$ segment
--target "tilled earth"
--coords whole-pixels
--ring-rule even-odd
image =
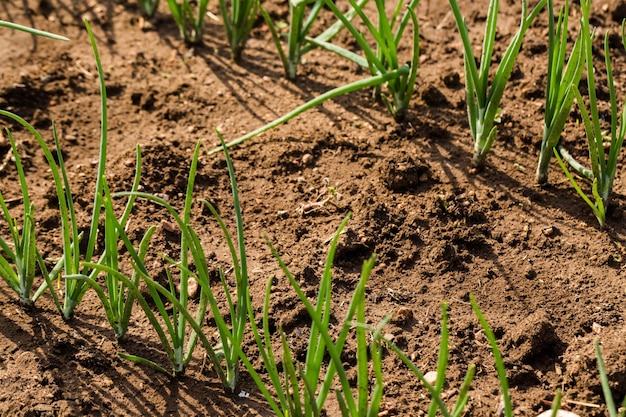
[[[619,169],[607,227],[600,230],[592,213],[553,162],[549,185],[539,188],[534,180],[542,128],[546,62],[546,12],[542,13],[528,33],[503,101],[498,139],[482,172],[472,173],[469,164],[472,147],[466,115],[461,43],[447,2],[423,0],[419,6],[421,53],[418,86],[405,121],[397,124],[367,90],[340,97],[232,150],[243,205],[252,292],[258,314],[267,278],[276,275],[271,308],[272,322],[282,324],[297,358],[304,355],[310,321],[265,244],[267,234],[309,295],[315,294],[331,235],[350,211],[352,216],[336,256],[333,295],[335,317],[342,317],[364,260],[377,253],[377,264],[367,288],[368,321],[373,324],[389,313],[394,316],[385,331],[426,372],[436,370],[441,324],[441,301],[450,303],[450,361],[444,397],[453,402],[470,363],[478,367],[466,415],[495,416],[501,394],[489,345],[468,302],[473,293],[495,332],[506,363],[516,415],[533,416],[548,408],[557,389],[563,390],[565,406],[582,416],[606,416],[593,345],[599,338],[615,398],[620,401],[626,394],[624,239],[624,186]],[[105,69],[109,104],[108,182],[113,191],[128,191],[134,174],[136,145],[143,154],[142,190],[163,195],[177,208],[182,206],[192,152],[197,141],[203,144],[194,197],[212,202],[234,231],[230,186],[223,155],[206,155],[217,143],[216,126],[228,140],[261,126],[326,90],[365,77],[362,71],[326,52],[314,51],[306,56],[296,81],[287,81],[267,28],[259,19],[240,64],[232,64],[221,23],[208,18],[203,46],[185,47],[164,3],[152,22],[144,21],[136,3],[83,0],[3,1],[0,18],[63,34],[72,40],[65,44],[3,29],[0,41],[0,107],[21,115],[50,139],[53,120],[59,132],[81,226],[86,228],[92,204],[99,145],[99,93],[93,57],[81,18],[91,18]],[[251,393],[247,399],[225,395],[199,348],[185,376],[175,380],[117,357],[116,352],[136,354],[167,364],[155,333],[137,308],[127,342],[116,342],[97,297],[89,291],[71,321],[63,321],[46,294],[31,311],[22,309],[7,285],[0,284],[0,416],[272,415],[271,410],[244,371],[241,390]],[[5,119],[0,126],[14,131],[35,203],[39,248],[45,258],[54,259],[60,255],[60,221],[51,175],[35,139]],[[428,408],[428,395],[417,379],[390,352],[385,354],[384,415],[422,416]],[[165,278],[162,253],[175,255],[180,237],[170,231],[168,214],[154,204],[139,202],[133,213],[128,233],[135,239],[151,225],[158,226],[146,264],[155,277]],[[620,3],[598,1],[594,4],[598,74],[602,74],[601,38],[608,29],[618,89],[624,93],[625,52],[619,41]],[[192,214],[213,271],[224,268],[230,278],[226,245],[211,214],[197,202]],[[20,191],[6,133],[0,140],[0,188],[17,216],[21,208]],[[521,6],[510,1],[502,3],[496,56],[500,56],[518,25]],[[475,45],[480,45],[488,0],[460,1]],[[585,136],[574,114],[562,137],[570,152],[585,158]],[[275,19],[287,20],[287,4],[273,1],[265,5]],[[252,338],[248,336],[244,348],[258,369],[263,369]],[[350,342],[345,363],[354,364],[354,345]],[[607,98],[605,77],[600,76],[602,101]],[[571,33],[581,12],[574,4]],[[333,21],[324,13],[317,30]],[[346,33],[337,42],[354,46]],[[207,321],[206,332],[211,336],[216,329]],[[209,8],[218,15],[217,1]]]

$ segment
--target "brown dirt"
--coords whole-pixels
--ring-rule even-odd
[[[447,2],[422,0],[419,10],[422,53],[417,91],[405,123],[397,124],[366,90],[338,98],[232,151],[245,218],[252,290],[258,303],[269,275],[277,275],[271,318],[283,324],[295,349],[303,349],[308,323],[262,237],[267,233],[307,291],[314,292],[329,238],[349,211],[354,213],[336,260],[334,291],[336,309],[350,297],[363,260],[376,252],[377,265],[368,287],[369,320],[373,323],[389,313],[397,315],[386,329],[424,372],[436,370],[442,299],[450,303],[450,366],[446,393],[453,399],[469,364],[478,365],[467,416],[493,416],[499,402],[499,388],[489,347],[467,299],[473,292],[497,335],[505,358],[516,414],[536,416],[560,387],[568,406],[582,416],[605,416],[592,340],[601,339],[615,398],[626,396],[626,353],[624,313],[624,185],[618,173],[608,228],[600,230],[593,215],[553,163],[551,184],[541,189],[533,183],[541,131],[546,59],[545,12],[529,32],[504,99],[499,138],[482,173],[469,174],[471,142],[465,113],[461,45]],[[64,44],[3,29],[0,41],[0,107],[21,114],[49,137],[51,121],[57,122],[81,221],[86,222],[91,205],[99,136],[99,95],[93,56],[80,17],[92,18],[106,74],[109,102],[108,178],[114,192],[128,189],[133,176],[135,146],[140,143],[144,157],[143,190],[167,194],[174,205],[181,206],[192,148],[201,139],[205,151],[216,145],[215,126],[230,140],[277,117],[325,90],[363,77],[354,66],[318,50],[307,56],[296,82],[287,82],[265,27],[259,23],[239,65],[231,64],[221,25],[208,19],[204,46],[188,49],[181,41],[163,3],[151,30],[146,31],[136,3],[45,0],[2,3],[1,18],[64,34],[73,40]],[[155,334],[137,309],[127,343],[116,343],[97,298],[89,291],[72,320],[64,323],[46,295],[31,312],[23,310],[5,284],[0,285],[0,415],[48,416],[97,415],[272,415],[251,379],[244,376],[242,389],[252,394],[246,399],[225,395],[212,371],[202,368],[203,352],[199,349],[185,376],[173,381],[158,373],[118,358],[116,351],[142,355],[167,363]],[[47,165],[33,138],[4,119],[0,127],[11,127],[19,143],[36,205],[40,251],[52,259],[60,254],[59,220]],[[421,416],[428,407],[426,392],[392,354],[385,355],[385,396],[383,408],[390,415]],[[202,156],[194,196],[212,201],[233,227],[228,178],[222,155]],[[227,266],[225,244],[213,219],[197,205],[193,212],[212,267]],[[131,234],[169,218],[156,205],[140,204],[133,216]],[[520,6],[504,1],[497,54],[501,54],[516,27]],[[475,42],[480,39],[488,1],[461,1]],[[155,275],[163,268],[158,252],[175,253],[176,238],[160,227],[150,254]],[[597,1],[592,19],[599,33],[618,34],[618,10],[612,14]],[[20,197],[15,168],[9,161],[0,173],[0,185],[6,200]],[[577,156],[585,155],[583,132],[573,124],[566,128],[565,142]],[[333,204],[307,212],[307,204],[321,200],[330,185],[342,196]],[[616,75],[621,91],[626,58],[618,42],[613,42]],[[0,159],[9,159],[7,135],[0,143]],[[274,16],[287,16],[284,2],[271,6]],[[251,338],[244,348],[254,358],[255,350]],[[12,204],[19,213],[19,199]]]

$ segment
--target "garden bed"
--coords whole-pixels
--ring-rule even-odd
[[[625,274],[624,184],[619,169],[606,228],[600,229],[590,208],[579,198],[555,162],[551,167],[550,185],[538,188],[534,178],[542,132],[546,63],[546,12],[530,28],[503,100],[498,138],[483,170],[474,174],[470,166],[472,145],[466,116],[462,45],[447,1],[422,0],[417,9],[421,33],[421,58],[416,91],[405,121],[398,124],[365,90],[337,98],[232,150],[242,203],[253,302],[259,315],[267,278],[275,274],[271,314],[274,323],[281,323],[298,359],[306,352],[310,321],[264,241],[266,234],[310,296],[317,287],[330,239],[347,213],[353,213],[337,252],[334,273],[334,315],[342,316],[366,259],[377,253],[377,263],[367,288],[368,321],[374,325],[388,313],[393,317],[384,332],[425,372],[436,370],[441,328],[441,301],[450,304],[450,359],[445,397],[454,398],[470,363],[477,366],[467,416],[494,416],[500,401],[500,388],[489,344],[468,301],[473,292],[496,335],[505,360],[516,416],[534,416],[547,409],[558,388],[563,390],[565,404],[581,416],[606,416],[593,344],[599,338],[615,398],[626,396]],[[191,157],[197,140],[203,144],[194,197],[212,202],[234,231],[230,185],[223,154],[205,154],[217,145],[216,126],[228,141],[270,121],[321,93],[365,76],[357,67],[327,52],[315,51],[307,55],[296,81],[287,81],[266,25],[259,18],[240,64],[233,64],[220,22],[207,19],[203,46],[185,47],[164,3],[152,22],[146,22],[135,3],[43,0],[3,3],[0,18],[58,33],[71,38],[68,44],[3,29],[0,41],[0,108],[18,113],[50,138],[51,121],[56,121],[78,212],[86,228],[92,203],[99,143],[99,92],[92,52],[81,18],[90,17],[103,61],[109,101],[108,182],[113,191],[128,191],[133,180],[136,144],[142,145],[142,191],[164,194],[174,206],[182,207]],[[152,327],[138,308],[134,314],[127,342],[116,342],[96,294],[88,292],[72,320],[64,321],[46,294],[29,310],[24,310],[8,286],[0,284],[0,415],[52,416],[95,415],[273,415],[253,381],[243,373],[241,390],[250,394],[248,398],[226,395],[199,347],[185,375],[175,380],[116,356],[117,351],[141,355],[163,364],[167,361]],[[44,155],[31,135],[2,119],[14,132],[33,192],[40,249],[45,259],[60,257],[61,239],[56,196]],[[391,352],[384,354],[385,391],[382,408],[385,415],[422,416],[430,402],[427,391]],[[180,238],[170,231],[168,213],[144,200],[135,209],[128,228],[132,239],[152,225],[158,226],[146,264],[156,277],[165,265],[159,254],[174,251]],[[213,272],[228,267],[227,246],[210,212],[197,203],[191,212]],[[20,211],[20,189],[6,134],[0,140],[0,188],[13,209]],[[521,6],[503,2],[496,53],[500,55],[517,27]],[[460,2],[475,45],[481,39],[488,0]],[[592,22],[599,33],[619,34],[620,26],[603,2],[595,2]],[[584,131],[572,122],[565,127],[564,143],[576,156],[586,156]],[[617,41],[612,50],[617,81],[626,75],[626,54]],[[251,335],[243,346],[257,369],[264,368]],[[267,5],[273,15],[287,19],[285,4]],[[345,360],[353,365],[354,347],[350,345]],[[338,39],[350,46],[348,33]],[[217,15],[217,2],[209,7]],[[207,335],[216,331],[206,324]]]

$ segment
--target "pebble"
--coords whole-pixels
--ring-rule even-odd
[[[195,298],[198,292],[199,286],[197,282],[194,277],[190,277],[188,278],[187,289],[187,293],[189,298]],[[180,295],[180,291],[181,287],[180,282],[176,285],[176,290]]]
[[[424,373],[424,377],[425,381],[432,385],[434,385],[437,379],[437,372],[435,371],[430,371],[425,374]]]
[[[602,329],[602,326],[599,324],[595,322],[593,322],[592,325],[592,331],[597,334],[600,334]]]
[[[580,417],[580,416],[572,412],[567,411],[563,410],[558,410],[556,414],[556,417]],[[552,415],[552,410],[548,410],[543,412],[539,415],[536,417],[551,417]]]
[[[198,292],[199,286],[199,285],[195,278],[191,277],[188,281],[188,296],[191,298],[195,298]]]
[[[395,335],[391,334],[393,333],[388,333],[383,336],[385,340],[387,340],[389,342],[393,342],[395,338]]]
[[[173,233],[177,233],[179,230],[176,224],[166,220],[162,220],[161,223],[162,228],[168,232]]]
[[[413,312],[408,308],[404,307],[400,307],[393,316],[391,321],[396,324],[400,324],[400,325],[408,323],[413,317]]]

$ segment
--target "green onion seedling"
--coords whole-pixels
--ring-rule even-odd
[[[122,226],[127,223],[136,196],[131,195],[119,222],[114,211],[111,194],[105,179],[104,184],[104,193],[99,202],[104,208],[104,251],[99,263],[115,271],[120,271],[119,262],[118,243],[121,239],[126,246],[129,253],[133,254],[133,263],[138,264],[143,264],[151,237],[155,230],[154,226],[148,229],[140,242],[138,253],[133,247]],[[103,288],[93,275],[89,276],[80,274],[67,276],[64,278],[77,280],[85,283],[95,290],[102,303],[106,316],[117,338],[122,340],[126,338],[135,297],[134,292],[127,286],[126,281],[118,278],[121,273],[110,274],[97,267],[93,270],[105,272]],[[134,181],[131,189],[134,193],[139,187],[141,167],[141,152],[137,145],[136,171]],[[136,270],[129,280],[135,288],[139,286],[140,273]]]
[[[73,242],[69,236],[70,227],[69,222],[68,206],[62,179],[58,171],[58,167],[50,149],[41,135],[32,125],[18,115],[4,110],[0,110],[0,115],[7,117],[17,122],[29,131],[35,138],[42,149],[47,162],[50,166],[59,203],[63,235],[63,249],[64,255],[55,268],[49,274],[43,260],[38,255],[38,263],[43,273],[47,285],[41,288],[50,288],[53,298],[54,303],[61,312],[63,311],[57,295],[52,286],[52,280],[59,276],[60,268],[67,270],[66,267],[66,262],[71,261],[71,256],[77,246],[82,236],[77,233],[76,238]],[[53,132],[56,137],[56,131],[53,124]]]
[[[146,271],[139,271],[150,292],[152,298],[166,327],[159,325],[157,329],[174,369],[174,375],[183,372],[189,361],[198,338],[202,343],[227,392],[232,394],[236,392],[239,382],[239,363],[243,338],[247,321],[247,293],[248,281],[243,222],[233,167],[230,158],[226,152],[233,193],[237,225],[238,254],[232,239],[222,219],[208,202],[204,201],[214,214],[226,238],[233,261],[236,277],[236,301],[232,298],[224,274],[220,271],[223,286],[229,308],[231,327],[221,312],[218,303],[210,286],[210,275],[205,255],[200,240],[191,225],[191,215],[192,197],[201,143],[197,143],[192,160],[185,199],[185,206],[181,215],[166,201],[154,195],[138,192],[124,192],[115,194],[121,196],[135,195],[152,201],[164,207],[174,219],[181,232],[181,255],[179,261],[165,257],[166,261],[180,271],[180,284],[179,297],[174,296],[176,292],[172,275],[168,272],[169,289],[161,286],[148,277]],[[199,327],[203,320],[210,307],[220,336],[220,342],[215,346],[210,345]],[[195,279],[200,288],[200,295],[195,318],[191,318],[188,288],[190,278]],[[143,358],[123,355],[128,359],[151,366],[156,369],[163,369]],[[171,302],[175,300],[171,313],[165,308],[160,296],[164,296]],[[187,324],[193,329],[186,346],[183,351],[185,338],[188,332]],[[221,360],[226,363],[226,372],[222,369]],[[191,272],[191,261],[195,268],[195,272]]]
[[[472,307],[491,346],[493,357],[494,355],[495,365],[502,392],[502,398],[504,406],[504,417],[513,417],[513,411],[504,362],[502,355],[498,347],[496,338],[481,310],[473,294],[470,294],[470,302]]]
[[[1,192],[0,193],[0,206],[4,218],[9,228],[14,249],[0,236],[0,275],[18,295],[23,306],[31,306],[34,301],[31,292],[35,276],[37,261],[37,242],[35,230],[35,207],[30,201],[28,188],[21,159],[18,150],[11,132],[7,128],[7,133],[9,138],[21,187],[23,210],[22,228],[19,227],[17,219],[12,216]]]
[[[585,61],[582,49],[582,43],[580,39],[580,32],[575,42],[566,64],[567,33],[569,14],[569,0],[560,10],[556,27],[554,21],[553,0],[548,0],[547,4],[548,10],[548,68],[546,92],[546,99],[543,134],[540,155],[536,175],[537,184],[545,184],[548,180],[549,163],[553,155],[553,150],[559,141],[565,123],[569,115],[584,67]]]
[[[0,114],[14,120],[23,126],[35,137],[43,152],[52,174],[55,188],[57,195],[61,220],[62,244],[63,257],[50,274],[40,260],[39,264],[46,280],[53,279],[59,276],[59,268],[63,268],[63,275],[68,276],[80,275],[94,278],[100,271],[84,269],[91,262],[96,255],[96,245],[105,179],[107,139],[107,114],[106,91],[103,72],[97,47],[89,22],[85,19],[85,25],[91,41],[99,77],[101,96],[101,126],[100,149],[95,190],[94,203],[91,215],[91,222],[89,227],[85,252],[81,253],[79,243],[84,235],[79,230],[70,184],[55,124],[53,122],[52,131],[56,158],[39,132],[31,125],[20,117],[8,111],[0,110]],[[47,282],[47,286],[51,291],[55,304],[65,319],[70,319],[76,307],[82,299],[89,286],[85,281],[70,279],[64,281],[62,292],[63,302],[59,302],[59,296],[51,282]],[[126,212],[129,213],[131,200],[127,204]],[[127,214],[122,225],[123,228],[128,218]],[[106,252],[100,255],[101,260],[105,257]],[[61,289],[61,281],[56,288]]]
[[[606,370],[603,358],[602,358],[599,340],[595,339],[594,344],[597,359],[597,361],[603,393],[608,411],[610,417],[626,417],[626,397],[623,398],[620,409],[616,408]]]
[[[604,51],[611,112],[609,138],[605,137],[601,128],[601,119],[597,100],[590,26],[589,21],[591,0],[581,0],[582,16],[581,20],[583,47],[586,62],[589,110],[579,91],[575,91],[577,103],[580,110],[586,133],[591,169],[586,169],[561,148],[559,148],[560,156],[580,175],[592,182],[592,189],[593,201],[584,193],[561,159],[557,156],[557,160],[581,198],[591,207],[601,227],[605,226],[606,218],[606,209],[609,203],[617,169],[617,165],[626,132],[626,105],[625,103],[619,116],[610,54],[608,32],[604,36]],[[626,49],[626,20],[622,25],[622,41]],[[604,144],[606,140],[610,141],[610,147],[607,155],[604,148]]]
[[[375,255],[372,255],[363,265],[360,278],[352,298],[356,306],[356,323],[352,323],[356,330],[357,354],[356,366],[357,370],[357,390],[356,407],[354,416],[378,416],[384,389],[382,362],[383,345],[380,341],[380,336],[387,320],[382,320],[376,328],[371,331],[371,337],[372,343],[368,343],[366,327],[358,324],[366,323],[365,308],[365,290],[368,279],[375,264]],[[344,415],[349,414],[348,403],[345,393],[339,390],[335,391]],[[370,380],[370,357],[374,382]]]
[[[216,209],[207,200],[202,200],[203,204],[210,210],[217,222],[225,238],[230,253],[235,279],[235,298],[234,302],[222,269],[220,269],[220,276],[227,301],[229,316],[232,324],[230,328],[224,319],[216,299],[210,294],[209,298],[210,306],[216,322],[222,343],[221,349],[226,363],[226,375],[227,387],[231,392],[235,392],[239,383],[239,368],[242,344],[248,319],[248,291],[249,286],[243,218],[233,163],[220,133],[216,131],[222,144],[230,178],[235,216],[237,245],[235,243],[223,220]]]
[[[176,286],[169,268],[165,268],[168,279],[168,288],[162,287],[152,280],[144,270],[137,268],[142,264],[136,263],[135,268],[145,282],[151,297],[157,307],[159,315],[165,324],[164,328],[159,324],[155,330],[160,334],[161,341],[168,354],[173,370],[173,375],[178,375],[183,373],[191,358],[200,335],[195,330],[203,322],[208,306],[208,297],[206,293],[209,278],[207,269],[201,263],[197,265],[199,273],[193,274],[190,270],[189,251],[194,260],[202,262],[204,256],[196,235],[190,226],[190,217],[192,202],[193,189],[195,181],[200,144],[198,143],[195,149],[190,168],[182,215],[163,199],[153,195],[139,192],[124,192],[115,194],[119,196],[132,196],[146,198],[166,208],[176,221],[181,231],[180,259],[176,260],[164,256],[165,260],[174,268],[179,270],[180,285],[178,298],[176,298]],[[190,310],[188,287],[189,281],[192,277],[197,280],[201,287],[200,296],[195,318],[191,318]],[[166,299],[176,299],[175,305],[168,311],[161,298],[163,291],[167,292]],[[126,357],[128,359],[157,368],[145,359],[138,360],[134,357]],[[194,330],[188,337],[188,326]],[[215,354],[209,345],[211,356],[215,358]],[[164,334],[169,336],[169,342]]]
[[[455,403],[452,411],[448,410],[440,395],[445,385],[445,377],[447,370],[449,351],[448,307],[448,303],[442,303],[441,307],[442,311],[441,342],[440,342],[438,363],[437,370],[437,378],[434,386],[426,380],[423,373],[421,372],[410,358],[391,341],[385,338],[379,332],[378,340],[392,350],[405,365],[419,380],[429,392],[431,399],[431,403],[428,412],[428,416],[435,416],[439,409],[444,417],[461,417],[466,413],[466,409],[469,399],[469,393],[476,370],[476,366],[472,363],[469,367]]]
[[[353,0],[349,0],[351,5],[367,28],[368,34],[372,36],[376,44],[373,49],[366,40],[364,35],[349,21],[331,0],[325,0],[325,4],[345,26],[347,30],[351,33],[363,51],[366,58],[325,41],[311,40],[314,44],[332,51],[348,59],[369,70],[373,76],[388,74],[403,67],[408,65],[410,71],[385,82],[391,98],[380,94],[380,88],[374,88],[375,95],[381,97],[387,106],[392,116],[398,121],[402,120],[406,114],[416,81],[419,62],[419,27],[415,10],[420,0],[411,0],[407,6],[404,14],[400,18],[403,2],[399,0],[391,18],[387,16],[384,0],[375,0],[377,11],[378,24],[377,28],[366,15],[361,5]],[[411,61],[407,64],[400,64],[398,57],[398,50],[409,22],[413,25]]]
[[[209,0],[199,0],[195,2],[184,0],[179,1],[175,0],[167,0],[167,2],[173,17],[179,29],[181,37],[187,44],[198,44],[202,42],[203,26]]]
[[[241,58],[242,53],[249,38],[251,30],[258,15],[260,4],[259,0],[219,0],[219,5],[228,41],[230,45],[232,58],[234,62],[239,62]]]
[[[463,44],[466,90],[467,111],[472,138],[474,142],[474,152],[472,162],[473,167],[478,168],[482,167],[486,156],[495,141],[497,129],[496,120],[500,111],[500,103],[521,47],[525,33],[546,3],[546,0],[540,0],[533,10],[529,14],[526,0],[522,0],[522,13],[520,26],[506,50],[496,70],[491,85],[489,81],[495,44],[496,28],[498,18],[499,0],[491,0],[488,11],[480,63],[478,65],[473,51],[466,22],[459,8],[456,0],[449,0]]]
[[[297,70],[303,56],[316,47],[316,43],[328,42],[342,30],[344,25],[340,19],[322,33],[313,38],[309,37],[311,29],[324,5],[324,0],[289,0],[289,17],[286,48],[282,45],[277,22],[273,21],[268,12],[261,6],[261,12],[264,19],[269,28],[278,51],[285,70],[286,77],[291,80],[297,78]],[[351,9],[342,16],[349,21],[356,15],[355,8]],[[364,6],[368,0],[359,0],[358,7]]]
[[[35,207],[30,201],[29,192],[21,159],[11,132],[7,130],[17,170],[21,188],[23,206],[24,210],[21,231],[15,218],[11,214],[7,204],[0,191],[0,208],[11,233],[13,248],[0,236],[0,275],[19,296],[23,306],[31,306],[35,301],[45,290],[50,281],[45,281],[32,296],[31,292],[34,282],[37,264],[39,264],[46,280],[54,279],[60,270],[59,265],[53,270],[53,274],[49,274],[37,249],[37,241],[35,229]],[[5,21],[0,20],[0,27],[23,31],[35,35],[57,40],[70,41],[66,37]],[[24,125],[25,121],[9,112],[2,111],[0,114],[11,118]]]
[[[295,362],[283,328],[279,326],[282,356],[282,377],[271,340],[269,317],[271,289],[275,277],[270,277],[266,287],[263,309],[262,330],[257,327],[252,306],[248,303],[250,322],[254,336],[277,399],[269,391],[248,359],[242,355],[242,361],[277,415],[281,417],[292,416],[320,416],[324,407],[328,396],[338,378],[341,389],[335,391],[344,415],[356,416],[361,415],[377,415],[382,395],[382,377],[380,344],[374,343],[370,351],[376,379],[373,387],[368,379],[368,345],[365,335],[366,328],[357,326],[357,359],[358,377],[356,398],[351,389],[341,358],[342,353],[345,349],[347,338],[356,321],[364,322],[365,287],[375,261],[374,255],[364,263],[360,279],[354,292],[344,320],[339,325],[339,334],[333,342],[329,331],[331,315],[332,297],[332,267],[336,250],[341,234],[349,219],[349,214],[340,225],[331,242],[315,302],[310,301],[267,237],[267,243],[292,287],[312,320],[306,357],[303,364]],[[329,356],[331,361],[324,372],[324,360]]]
[[[55,128],[53,132],[58,158],[58,164],[63,180],[63,188],[56,188],[60,199],[63,192],[66,204],[60,207],[62,217],[70,220],[63,222],[65,269],[67,275],[74,275],[79,274],[95,278],[99,271],[86,269],[85,265],[90,263],[96,255],[96,249],[99,223],[105,184],[106,160],[108,136],[107,96],[103,70],[96,42],[89,22],[85,19],[85,25],[91,42],[98,73],[101,99],[100,142],[97,172],[90,226],[89,226],[85,253],[81,256],[79,245],[74,244],[71,251],[69,242],[77,242],[79,238],[79,233],[70,185]],[[63,308],[62,312],[65,319],[71,318],[76,307],[82,299],[89,286],[86,282],[75,280],[66,280],[65,284]],[[127,203],[124,216],[121,221],[121,226],[125,227],[130,214],[130,208],[134,202],[131,198]],[[115,256],[115,254],[106,254],[106,250],[101,255],[101,259],[107,256]],[[85,263],[81,269],[81,261]]]

